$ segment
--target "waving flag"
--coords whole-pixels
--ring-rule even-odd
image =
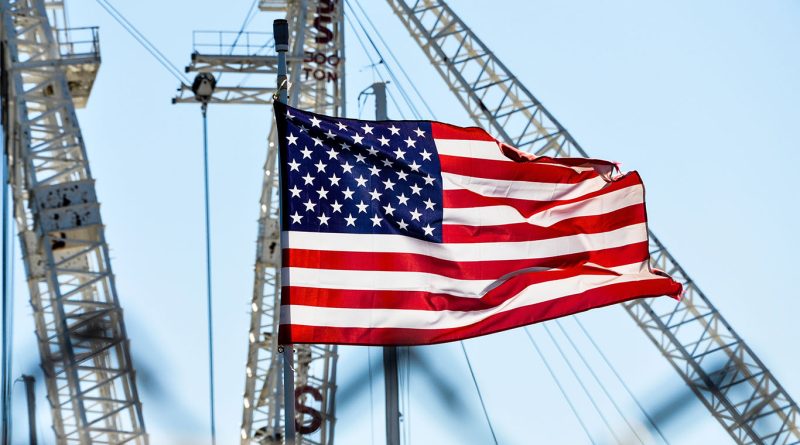
[[[589,159],[536,157],[499,142],[482,130],[426,121],[365,121],[328,117],[274,104],[280,139],[282,210],[282,292],[279,336],[282,343],[326,343],[379,345],[430,344],[479,336],[637,298],[680,294],[682,286],[667,275],[650,269],[643,184],[637,172],[617,176],[614,163]]]

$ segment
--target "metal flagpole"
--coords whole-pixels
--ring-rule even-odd
[[[387,346],[383,348],[383,356],[385,387],[386,441],[387,445],[400,445],[399,406],[398,372],[397,357],[397,348],[393,346]],[[386,89],[386,82],[377,82],[372,84],[372,89],[375,97],[376,120],[388,120]]]
[[[292,445],[296,444],[295,423],[295,396],[293,362],[293,350],[292,345],[282,345],[284,387],[285,443]],[[277,98],[279,102],[286,104],[288,99],[286,54],[289,49],[289,33],[287,19],[278,19],[273,21],[273,31],[276,51],[278,55]],[[279,189],[279,208],[281,203],[280,196],[280,186]],[[279,225],[282,221],[282,217],[278,217]],[[280,155],[278,155],[278,162],[281,162]]]

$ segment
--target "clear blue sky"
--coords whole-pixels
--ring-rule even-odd
[[[451,1],[454,9],[593,156],[622,162],[623,169],[640,171],[647,185],[650,225],[700,286],[795,398],[800,398],[797,315],[800,311],[794,255],[800,249],[796,187],[800,90],[800,3],[790,0],[626,1]],[[201,122],[198,106],[169,104],[177,83],[93,1],[68,3],[72,26],[100,25],[103,63],[88,106],[78,114],[92,165],[135,362],[140,372],[145,418],[153,444],[201,444],[208,443]],[[218,420],[219,444],[238,444],[259,197],[270,111],[268,107],[212,106],[209,112],[210,133]],[[502,444],[587,443],[586,437],[521,330],[516,330],[465,342]],[[440,375],[456,389],[463,409],[448,405],[421,371],[411,370],[407,415],[413,444],[491,443],[459,345],[447,344],[426,349]],[[621,308],[606,308],[580,316],[640,400],[652,411],[684,393],[679,378]],[[189,62],[192,29],[238,30],[251,1],[141,1],[113,3],[179,67]],[[471,122],[384,2],[361,1],[401,61],[407,66],[439,119],[468,126]],[[383,443],[382,381],[375,375],[372,402],[366,389],[339,410],[337,444]],[[660,424],[672,444],[728,443],[727,435],[696,401],[690,398],[686,409]],[[30,308],[17,247],[14,375],[29,372],[38,363]],[[541,325],[532,330],[599,444],[614,442],[549,341]],[[356,95],[373,81],[374,72],[353,36],[348,34],[348,115],[371,118],[371,103],[359,110]],[[369,360],[366,348],[342,348],[339,384],[350,385]],[[639,423],[637,411],[596,356],[589,357],[626,415]],[[43,385],[38,386],[42,443],[53,443]],[[23,392],[18,384],[14,391],[17,432],[23,432]],[[249,30],[269,31],[272,17],[261,12]],[[607,412],[612,410],[595,384],[590,392]],[[611,425],[621,436],[626,433],[622,419],[612,414]],[[564,325],[580,340],[571,319]],[[380,361],[380,352],[372,349],[371,360]]]

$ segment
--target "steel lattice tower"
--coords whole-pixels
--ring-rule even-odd
[[[651,231],[649,244],[653,266],[666,272],[684,285],[685,293],[680,303],[662,299],[639,299],[622,305],[713,415],[738,444],[788,444],[800,442],[800,410],[786,391],[674,259]],[[492,128],[501,139],[521,149],[541,156],[589,156],[564,128],[453,11],[443,0],[387,0],[396,14],[475,122],[484,128]]]
[[[63,2],[46,2],[42,0],[7,0],[2,2],[3,79],[7,89],[3,91],[3,123],[5,131],[5,146],[14,197],[14,213],[18,226],[42,365],[57,444],[148,444],[121,308],[117,295],[95,189],[74,107],[85,104],[99,64],[99,51],[96,28],[88,28],[91,38],[88,45],[76,46],[70,39],[71,30],[52,28],[48,13],[54,20],[63,17]]]
[[[277,341],[278,314],[275,310],[280,300],[280,237],[278,219],[277,134],[273,121],[269,135],[258,221],[254,287],[252,298],[242,422],[240,440],[242,444],[278,444],[283,442],[283,405],[280,356]],[[289,103],[294,106],[331,115],[344,115],[344,66],[343,15],[340,2],[333,0],[261,0],[260,10],[286,15],[289,23],[292,45],[289,56]],[[217,85],[209,100],[209,104],[271,104],[274,91],[274,77],[277,73],[277,58],[273,48],[271,36],[265,39],[264,33],[195,32],[195,49],[187,72],[254,74],[267,74],[270,78],[253,85]],[[337,355],[335,345],[302,345],[295,348],[296,389],[295,394],[298,405],[298,441],[304,444],[332,444],[334,421],[335,372]],[[190,87],[182,84],[173,103],[196,103]],[[204,41],[226,41],[225,52],[217,45],[204,45]],[[242,42],[265,42],[257,46]]]

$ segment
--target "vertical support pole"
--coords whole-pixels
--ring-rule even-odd
[[[35,377],[27,375],[22,375],[21,378],[23,380],[25,387],[27,403],[29,434],[29,441],[30,445],[37,445],[36,413],[35,400]]]
[[[210,210],[209,177],[208,135],[207,120],[207,102],[203,102],[201,106],[203,126],[204,168],[205,217],[206,269],[207,313],[208,347],[209,361],[209,382],[210,424],[211,444],[216,445],[215,394],[214,359],[213,334],[213,310],[212,287],[211,241],[210,234]]]
[[[383,356],[385,387],[386,439],[387,445],[400,445],[400,433],[399,420],[400,416],[399,407],[399,388],[398,379],[397,348],[393,346],[387,346],[383,348]],[[376,120],[388,120],[386,92],[386,83],[382,82],[377,82],[372,85],[373,92],[375,97]]]
[[[290,445],[295,445],[296,441],[295,422],[295,396],[293,362],[293,350],[292,345],[282,345],[283,370],[284,382],[284,412],[285,444]],[[273,21],[273,31],[276,49],[278,56],[277,96],[279,101],[285,104],[288,98],[286,53],[289,49],[289,37],[288,22],[282,18]],[[278,155],[278,165],[282,161]],[[279,216],[279,225],[283,218]],[[279,191],[279,208],[281,204]]]

